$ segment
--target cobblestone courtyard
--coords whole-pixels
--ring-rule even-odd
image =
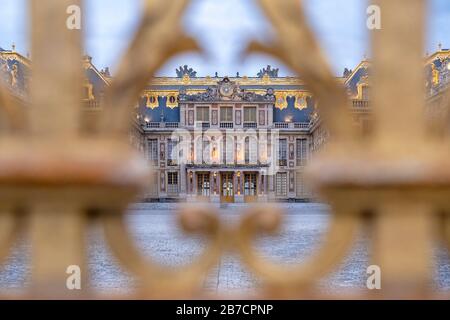
[[[175,204],[136,204],[130,209],[127,219],[137,244],[144,253],[167,265],[178,265],[192,261],[200,252],[206,243],[200,238],[187,237],[181,233],[175,223],[176,219],[175,211],[179,205]],[[291,263],[299,263],[319,246],[323,235],[327,228],[329,216],[327,207],[319,204],[279,204],[285,209],[285,217],[282,231],[278,237],[263,237],[256,242],[263,255],[280,262]],[[89,270],[93,285],[98,290],[113,290],[118,293],[130,290],[135,284],[132,277],[119,267],[105,245],[100,228],[93,228],[89,235]],[[366,269],[369,264],[367,250],[371,240],[361,233],[354,245],[351,253],[336,272],[322,281],[320,287],[326,291],[330,291],[354,288],[364,288],[367,278]],[[209,292],[227,293],[251,291],[258,287],[259,281],[251,276],[236,256],[224,256],[217,267],[213,269],[203,282]],[[30,245],[28,239],[22,239],[13,252],[6,265],[0,268],[0,287],[12,290],[18,290],[28,282],[29,271],[27,264],[30,258]],[[435,284],[439,290],[450,290],[450,263],[448,252],[440,248],[435,248],[436,261]],[[246,206],[234,204],[220,209],[221,218],[230,223],[235,223]]]

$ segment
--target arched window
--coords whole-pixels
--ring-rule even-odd
[[[256,164],[258,159],[257,152],[257,141],[256,137],[252,137],[248,136],[245,139],[245,145],[244,149],[245,155],[245,164]]]
[[[209,164],[211,161],[211,144],[209,138],[205,136],[201,136],[203,137],[199,137],[196,141],[195,162],[199,164]]]

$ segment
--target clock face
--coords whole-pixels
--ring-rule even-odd
[[[220,88],[220,94],[226,97],[230,97],[233,94],[234,90],[233,85],[229,83],[224,83]]]

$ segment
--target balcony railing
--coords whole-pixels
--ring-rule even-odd
[[[255,122],[244,122],[243,125],[244,128],[257,128],[257,123]]]
[[[309,129],[310,127],[310,123],[308,122],[299,122],[297,123],[298,122],[294,123],[294,128],[297,129]]]
[[[165,126],[163,127],[168,128],[177,128],[179,127],[179,123],[177,122],[167,122],[162,124]]]
[[[354,99],[356,100],[352,100],[352,104],[353,108],[360,109],[368,109],[370,107],[369,100],[364,100]]]
[[[308,130],[310,127],[310,123],[308,122],[274,122],[274,127],[277,129],[295,129]]]
[[[154,129],[165,128],[172,129],[180,127],[178,122],[146,122],[145,124],[145,128],[148,129]]]
[[[210,122],[201,122],[199,121],[195,123],[195,125],[198,129],[199,128],[205,129],[210,128]]]
[[[289,127],[289,123],[285,122],[276,122],[275,124],[274,122],[274,127],[278,129],[288,129]]]
[[[145,127],[148,129],[154,129],[159,128],[161,127],[161,123],[159,122],[146,122]]]
[[[86,100],[82,102],[84,103],[83,104],[86,109],[96,109],[100,108],[100,103],[98,101],[94,100]]]
[[[232,129],[234,126],[233,122],[220,122],[220,128],[228,129]]]

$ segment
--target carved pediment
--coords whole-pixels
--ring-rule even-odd
[[[226,76],[224,79],[218,82],[216,86],[208,87],[205,92],[198,93],[196,94],[188,95],[185,90],[180,90],[180,101],[193,102],[202,102],[225,101],[234,101],[257,102],[274,102],[275,98],[273,89],[268,89],[266,94],[263,95],[248,91],[240,87],[237,83],[232,81]]]

